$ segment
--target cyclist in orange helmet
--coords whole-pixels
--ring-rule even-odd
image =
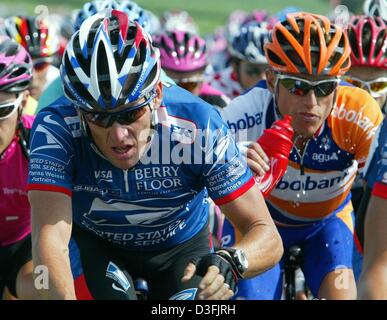
[[[354,241],[354,223],[350,189],[358,168],[364,165],[375,129],[382,119],[382,114],[377,103],[366,91],[359,88],[340,85],[340,78],[350,67],[350,45],[347,37],[341,28],[333,24],[324,16],[302,12],[288,14],[286,20],[277,23],[272,31],[271,37],[265,46],[265,53],[271,68],[266,72],[268,89],[256,88],[232,101],[222,112],[222,117],[236,133],[237,140],[257,141],[264,129],[270,127],[275,120],[286,115],[292,115],[292,125],[295,131],[293,148],[290,155],[286,173],[268,197],[266,202],[279,230],[286,250],[295,245],[301,246],[303,254],[302,268],[307,284],[315,297],[330,299],[356,299],[356,287],[352,267]],[[239,297],[258,299],[275,299],[281,297],[281,272],[278,266],[254,279],[238,284]],[[253,142],[248,152],[250,166],[258,175],[257,155],[254,151],[259,147]],[[231,240],[233,230],[225,222],[224,236]],[[238,242],[238,233],[228,245]]]

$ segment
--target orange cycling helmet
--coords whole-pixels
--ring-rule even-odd
[[[350,67],[350,48],[348,38],[341,28],[331,23],[327,17],[320,15],[302,12],[291,13],[286,16],[286,20],[276,23],[273,29],[269,40],[265,46],[265,55],[271,67],[277,72],[296,73],[301,73],[313,75],[324,75],[337,76],[345,74]]]

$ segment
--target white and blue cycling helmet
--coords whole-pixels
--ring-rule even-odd
[[[150,37],[137,22],[131,21],[125,13],[121,11],[108,9],[85,20],[69,42],[64,54],[61,67],[61,75],[64,86],[65,95],[79,108],[88,112],[119,112],[127,105],[143,97],[148,100],[154,94],[156,85],[160,76],[160,54],[158,49],[153,46]]]

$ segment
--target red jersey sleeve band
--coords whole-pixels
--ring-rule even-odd
[[[27,186],[27,190],[30,191],[30,190],[47,191],[63,193],[71,197],[72,195],[72,190],[69,189],[64,187],[51,185],[43,184],[30,184]]]
[[[241,186],[241,187],[230,194],[229,194],[224,197],[217,199],[213,199],[216,205],[223,205],[239,197],[249,190],[250,188],[254,186],[255,182],[254,177],[252,177],[248,182]]]
[[[376,183],[375,184],[372,193],[372,195],[374,195],[384,199],[387,199],[387,185],[379,182],[378,182]]]

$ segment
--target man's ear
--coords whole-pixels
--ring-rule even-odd
[[[157,94],[155,98],[155,105],[154,107],[155,109],[160,107],[163,97],[163,86],[161,81],[159,81],[156,86],[156,94]]]
[[[276,78],[275,74],[271,68],[269,68],[265,71],[266,77],[267,87],[270,92],[274,94],[275,90],[275,82]]]
[[[21,104],[21,109],[23,109],[27,106],[27,102],[30,95],[30,94],[29,90],[26,90],[22,93],[20,94],[23,94],[23,98]]]
[[[27,102],[30,95],[30,94],[29,90],[26,90],[21,93],[19,93],[23,95],[22,103],[21,101],[20,108],[20,112],[21,114],[26,106],[27,108]]]

